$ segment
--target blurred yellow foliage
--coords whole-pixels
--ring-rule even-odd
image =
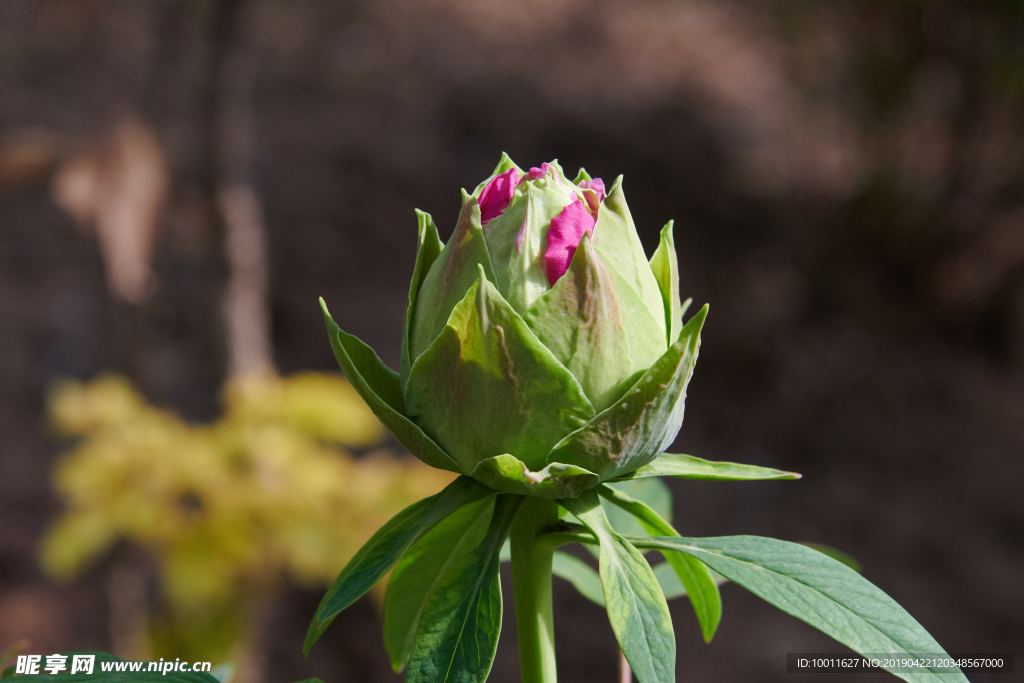
[[[300,374],[288,378],[248,379],[227,384],[224,417],[209,425],[188,424],[173,413],[153,407],[123,378],[105,375],[89,383],[68,382],[52,391],[49,404],[51,424],[62,434],[81,438],[73,450],[58,463],[53,483],[68,507],[42,541],[42,565],[51,576],[70,579],[121,539],[136,543],[152,553],[168,605],[178,614],[211,613],[273,590],[286,575],[303,585],[328,584],[357,549],[392,515],[415,501],[438,491],[453,478],[409,456],[397,458],[381,450],[355,459],[340,446],[368,447],[379,442],[385,433],[379,423],[343,377],[323,374]]]

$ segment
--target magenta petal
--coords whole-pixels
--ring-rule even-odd
[[[547,236],[547,248],[544,256],[549,283],[553,286],[562,275],[567,271],[581,238],[586,231],[592,233],[595,221],[583,202],[577,198],[552,219]]]
[[[540,168],[536,167],[531,168],[524,179],[535,180],[542,177],[548,173],[551,165],[547,162],[544,162]]]
[[[518,169],[512,168],[496,176],[487,184],[481,193],[479,201],[481,216],[481,223],[484,224],[501,214],[511,201],[514,191],[519,179]]]
[[[594,179],[581,181],[578,185],[580,188],[593,190],[597,192],[599,201],[603,201],[606,195],[606,190],[602,178],[596,178]]]

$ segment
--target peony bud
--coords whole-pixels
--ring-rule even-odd
[[[494,172],[472,195],[464,193],[462,211],[450,240],[442,245],[430,216],[420,213],[419,251],[410,292],[399,375],[389,371],[369,349],[327,320],[336,354],[353,385],[403,444],[429,464],[469,475],[498,490],[563,498],[647,464],[673,442],[682,422],[685,390],[694,366],[705,308],[683,327],[676,258],[670,223],[662,232],[661,242],[650,263],[645,256],[623,196],[621,176],[606,194],[603,181],[581,171],[574,182],[567,179],[556,161],[523,172],[505,155]]]

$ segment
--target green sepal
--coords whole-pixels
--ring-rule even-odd
[[[478,270],[481,266],[491,281],[495,280],[490,256],[480,223],[480,208],[475,198],[464,195],[465,203],[462,208],[455,230],[439,255],[433,262],[422,282],[413,314],[410,332],[410,359],[414,362],[431,344],[443,330],[453,310],[477,279]]]
[[[396,515],[383,526],[359,549],[342,570],[324,595],[309,627],[304,645],[303,656],[308,655],[310,649],[337,615],[366,593],[401,557],[412,544],[436,524],[460,508],[494,494],[495,493],[467,476],[461,476],[439,493],[413,504]]]
[[[385,645],[395,672],[402,672],[412,651],[421,614],[430,594],[441,579],[460,558],[483,541],[493,509],[494,497],[490,497],[465,506],[444,519],[412,545],[395,566],[388,581],[383,614],[383,633]]]
[[[651,315],[633,288],[613,269],[604,264],[594,250],[589,234],[584,233],[567,271],[551,288],[534,301],[523,317],[537,337],[577,379],[596,410],[601,411],[615,403],[667,349],[657,320]]]
[[[550,451],[548,461],[571,462],[595,472],[605,481],[634,470],[647,464],[672,443],[682,423],[686,389],[696,362],[700,341],[700,331],[708,310],[706,305],[683,326],[679,338],[623,396],[617,403],[595,416],[582,428],[566,437]]]
[[[593,180],[588,172],[582,167],[579,170],[577,175],[573,181],[573,184],[578,186],[581,182]]]
[[[716,582],[705,565],[698,560],[686,554],[668,551],[663,553],[667,562],[673,567],[680,581],[686,589],[706,642],[710,642],[714,635],[721,620],[722,610],[721,598]],[[675,529],[648,505],[615,488],[603,484],[596,490],[600,496],[633,515],[641,524],[649,535],[678,535]]]
[[[497,455],[512,454],[533,470],[540,470],[548,463],[544,459],[550,448],[568,434],[582,427],[595,413],[577,381],[539,341],[519,315],[505,301],[481,268],[477,280],[455,307],[448,322],[435,341],[414,363],[406,389],[407,411],[468,473],[483,459]]]
[[[499,577],[499,555],[523,498],[518,496],[503,494],[498,496],[489,528],[483,542],[465,555],[442,577],[428,599],[421,616],[405,679],[406,683],[484,683],[493,662],[501,627],[502,599]]]
[[[504,213],[488,223],[486,235],[497,279],[492,281],[515,311],[522,315],[542,295],[550,288],[543,257],[547,246],[547,235],[551,220],[577,197],[566,181],[560,182],[550,175],[522,183]]]
[[[662,453],[650,463],[632,472],[617,477],[612,481],[625,481],[650,477],[669,477],[687,479],[730,481],[757,480],[792,480],[802,478],[801,474],[771,468],[727,462],[710,461],[684,454]]]
[[[444,245],[440,238],[435,224],[430,215],[417,209],[416,213],[418,222],[418,247],[416,260],[411,281],[406,314],[402,337],[401,348],[400,385],[403,391],[406,383],[413,359],[410,352],[410,335],[417,298],[424,279],[431,266],[443,249]]]
[[[659,329],[665,334],[664,302],[659,285],[645,254],[627,205],[622,188],[621,174],[613,184],[601,205],[594,230],[594,247],[605,262],[615,269],[635,290],[650,312],[659,322]]]
[[[667,344],[671,344],[678,336],[681,330],[683,310],[680,300],[678,259],[674,243],[673,230],[673,221],[669,221],[661,231],[659,245],[650,261],[650,267],[656,278],[663,299],[667,333]]]
[[[645,547],[680,551],[691,555],[722,576],[745,588],[764,600],[826,634],[860,654],[889,653],[895,659],[904,654],[933,653],[936,658],[948,658],[943,649],[911,615],[890,597],[843,563],[804,545],[756,536],[734,536],[713,538],[658,537],[635,539]],[[961,671],[938,670],[917,673],[885,667],[892,673],[909,683],[968,683]]]
[[[554,499],[577,496],[583,491],[595,486],[600,482],[597,475],[580,467],[558,463],[550,463],[538,472],[531,472],[528,467],[514,456],[507,454],[503,454],[482,460],[469,475],[490,488],[510,493]]]
[[[600,547],[600,574],[605,602],[610,622],[623,653],[640,683],[674,683],[676,650],[674,633],[666,600],[649,565],[640,552],[611,527],[595,492],[589,489],[577,498],[560,500],[560,504],[577,517],[598,540]]]
[[[502,152],[499,162],[490,176],[478,185],[471,195],[479,200],[480,195],[487,184],[497,176],[507,171],[512,168],[516,168],[522,176],[522,171],[512,160],[507,153]]]
[[[341,330],[330,315],[325,303],[321,297],[320,302],[332,348],[339,364],[349,382],[381,422],[407,450],[425,463],[434,467],[462,474],[462,468],[415,424],[407,416],[399,375],[386,366],[371,348],[355,337]]]

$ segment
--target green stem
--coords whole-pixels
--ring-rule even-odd
[[[538,543],[539,534],[558,523],[558,510],[556,501],[527,496],[521,507],[511,531],[512,573],[522,683],[557,683],[554,643],[554,628],[552,602],[552,561],[554,546]]]

